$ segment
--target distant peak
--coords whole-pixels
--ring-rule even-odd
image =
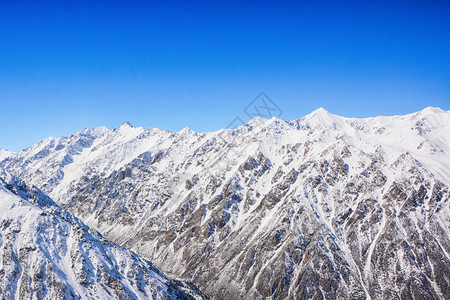
[[[193,133],[193,132],[190,128],[186,127],[184,128],[178,132],[180,133],[178,134],[186,134]]]
[[[329,119],[333,117],[334,115],[327,111],[325,108],[321,107],[320,107],[304,117],[305,118],[310,119],[312,118],[317,119],[315,118],[324,119]]]
[[[125,121],[121,126],[122,128],[122,126],[127,127],[133,127],[133,126],[129,121]]]
[[[444,113],[446,113],[446,111],[438,107],[427,107],[424,109],[420,111],[424,114]]]
[[[335,129],[342,121],[342,117],[332,114],[322,107],[320,107],[309,114],[296,121],[304,124],[301,126],[305,126],[309,128],[330,128]]]
[[[315,111],[323,112],[327,112],[328,114],[328,112],[325,108],[321,107],[320,107]]]
[[[120,132],[134,132],[135,127],[133,127],[133,125],[129,122],[128,121],[123,123],[122,124],[122,125],[116,129],[114,130],[118,130]]]
[[[325,108],[321,107],[317,109],[310,114],[330,114]]]
[[[263,124],[263,123],[268,120],[261,117],[257,116],[250,120],[245,124],[247,124],[251,126]]]

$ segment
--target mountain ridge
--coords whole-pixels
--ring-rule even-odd
[[[349,119],[358,120],[366,120],[380,118],[410,117],[426,114],[427,115],[441,113],[450,113],[450,112],[437,107],[432,107],[430,106],[416,112],[404,115],[389,115],[370,117],[344,117],[331,113],[323,107],[321,107],[304,116],[299,119],[289,120],[273,117],[269,119],[265,119],[261,117],[256,117],[237,127],[245,126],[252,123],[262,123],[254,120],[261,120],[265,122],[269,120],[273,120],[282,121],[288,123],[292,123],[313,115],[319,113],[323,115],[335,116],[341,118],[349,120]],[[110,129],[105,126],[90,128],[85,128],[71,135],[84,132],[102,132],[118,130],[120,127],[124,126],[130,128],[140,128],[146,130],[156,130],[174,133],[187,132],[191,132],[197,134],[219,133],[224,130],[234,130],[232,129],[221,129],[214,131],[198,132],[186,127],[178,131],[160,129],[156,127],[148,127],[148,128],[139,126],[137,127],[133,126],[129,121],[125,121],[119,127]],[[57,139],[69,136],[63,136],[55,137],[51,136],[43,139],[31,146],[17,151],[11,151],[0,148],[0,151],[10,154],[17,153],[28,149],[36,145],[44,142],[48,140]],[[2,157],[0,152],[0,154],[0,160]]]

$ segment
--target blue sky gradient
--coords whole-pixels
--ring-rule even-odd
[[[411,113],[429,106],[437,106],[450,111],[450,6],[447,1],[369,2],[360,1],[348,2],[264,2],[190,3],[169,1],[162,4],[114,1],[90,3],[82,1],[61,1],[36,3],[23,1],[1,1],[0,10],[0,148],[16,151],[29,146],[45,137],[68,135],[87,127],[107,126],[112,129],[129,120],[134,126],[155,127],[177,131],[185,127],[198,131],[213,131],[225,127],[237,116],[245,116],[243,109],[262,91],[266,92],[284,112],[283,119],[296,119],[322,106],[334,114],[352,117],[362,117]]]

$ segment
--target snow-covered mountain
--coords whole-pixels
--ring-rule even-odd
[[[71,214],[63,210],[37,188],[28,186],[21,181],[4,174],[0,180],[0,201],[2,208],[0,212],[0,299],[191,299],[202,298],[195,291],[179,282],[169,280],[147,261],[141,259],[135,254],[108,241],[97,232],[90,229]]]
[[[450,178],[450,113],[437,108],[427,108],[411,115],[360,119],[339,117],[321,108],[298,120],[290,121],[257,118],[238,128],[209,133],[196,133],[188,129],[177,132],[132,127],[128,122],[113,131],[106,128],[87,129],[68,137],[48,138],[25,150],[5,155],[0,163],[0,168],[27,183],[38,186],[56,202],[113,241],[148,259],[164,272],[178,278],[192,281],[204,292],[216,299],[308,298],[345,299],[447,299],[450,288],[449,192]]]

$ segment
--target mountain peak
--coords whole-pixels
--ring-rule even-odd
[[[310,125],[317,123],[323,126],[332,125],[334,125],[336,121],[336,116],[327,111],[324,107],[320,107],[304,117],[302,119],[313,123]]]
[[[130,123],[132,122],[126,121],[119,127],[129,127],[133,128],[133,125]]]
[[[194,133],[194,131],[187,127],[184,127],[183,129],[179,131],[179,134],[187,134]]]
[[[321,107],[319,107],[319,108],[313,111],[312,114],[330,114],[325,108]]]
[[[448,112],[438,107],[433,107],[429,106],[431,107],[427,107],[419,112],[423,113],[421,114],[427,114],[425,115],[431,114],[440,113],[444,113]]]
[[[267,121],[267,119],[257,116],[250,120],[246,123],[244,124],[253,127],[257,127],[262,125],[263,124]]]

